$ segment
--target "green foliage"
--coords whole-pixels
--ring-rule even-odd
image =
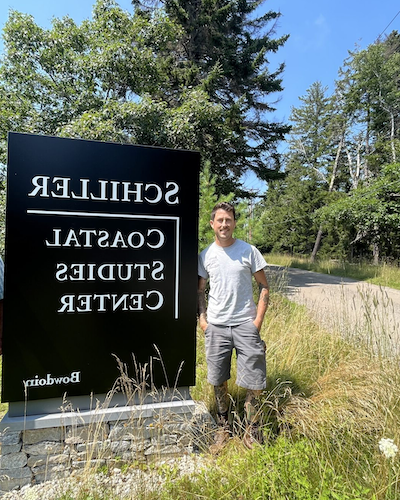
[[[200,90],[193,90],[186,93],[182,105],[174,108],[168,107],[167,103],[156,100],[147,95],[138,102],[124,101],[126,102],[112,101],[108,102],[99,110],[91,110],[84,113],[76,119],[71,121],[58,131],[58,135],[127,143],[135,143],[166,147],[190,149],[204,151],[203,158],[205,159],[213,157],[216,161],[224,154],[221,145],[225,140],[229,140],[230,131],[222,125],[224,112],[221,107],[210,102],[206,94]],[[203,130],[207,130],[208,134],[202,134]]]
[[[301,165],[304,169],[304,176],[309,179],[314,179],[318,182],[322,183],[327,181],[329,166],[331,162],[333,153],[331,131],[330,127],[333,113],[331,101],[326,95],[327,89],[322,87],[321,82],[314,82],[307,91],[306,95],[299,98],[302,104],[297,108],[293,108],[290,119],[294,124],[290,138],[290,145],[291,149],[288,165],[289,170],[296,168],[296,165]]]
[[[314,216],[314,212],[331,201],[333,191],[340,186],[343,178],[343,170],[339,157],[342,146],[342,139],[340,121],[335,112],[332,99],[326,96],[326,89],[318,81],[308,89],[306,95],[300,98],[302,105],[292,109],[291,119],[294,124],[290,138],[290,149],[286,156],[286,178],[270,184],[264,204],[265,210],[261,217],[264,223],[264,235],[263,248],[268,251],[286,252],[312,254],[320,247],[317,236],[322,228]],[[343,241],[339,240],[337,232],[331,227],[325,229],[321,250],[337,256],[343,254]]]
[[[377,240],[387,255],[400,256],[400,243],[398,239],[398,230],[400,223],[400,164],[383,166],[380,177],[353,191],[349,195],[341,197],[326,207],[322,208],[319,212],[321,219],[332,223],[339,227],[345,226],[353,229],[354,240],[364,240],[371,244]]]
[[[379,40],[364,50],[351,53],[339,75],[334,94],[329,97],[319,82],[314,83],[300,99],[302,105],[293,109],[291,117],[293,127],[285,160],[285,179],[270,185],[266,195],[262,217],[265,226],[263,248],[269,251],[298,253],[314,255],[319,243],[318,237],[322,232],[322,243],[319,253],[322,257],[347,258],[364,258],[373,255],[375,264],[381,259],[396,259],[400,258],[399,219],[399,167],[397,160],[400,153],[399,125],[400,119],[399,92],[397,82],[400,69],[399,33],[393,32],[385,41]]]
[[[294,441],[281,436],[274,442],[265,447],[260,447],[249,453],[235,454],[224,454],[216,463],[214,467],[210,467],[193,477],[186,477],[167,483],[159,498],[164,499],[188,500],[202,498],[259,499],[282,500],[286,499],[307,500],[365,500],[370,497],[368,489],[361,486],[356,483],[349,487],[341,476],[336,474],[334,469],[321,458],[317,445],[305,439]]]
[[[310,253],[318,229],[312,218],[312,214],[316,207],[320,207],[323,199],[324,193],[317,190],[313,181],[303,181],[295,174],[289,174],[284,181],[277,181],[271,184],[264,202],[264,211],[261,216],[264,233],[263,247],[265,251],[305,253]]]
[[[36,24],[32,16],[12,11],[4,29],[5,52],[0,69],[0,103],[4,103],[0,117],[0,162],[6,163],[6,135],[9,130],[199,150],[204,161],[212,159],[211,172],[218,175],[217,190],[226,194],[233,190],[240,192],[240,176],[247,168],[253,168],[262,177],[268,177],[268,169],[260,158],[270,153],[286,128],[260,118],[269,110],[264,100],[269,94],[280,90],[279,71],[273,75],[268,72],[267,53],[280,47],[286,38],[271,40],[272,31],[257,38],[256,33],[266,29],[266,25],[278,16],[272,12],[255,26],[249,19],[256,6],[255,2],[224,2],[226,9],[209,2],[201,3],[200,13],[188,2],[166,2],[163,8],[146,12],[138,8],[131,14],[122,10],[114,0],[97,0],[93,9],[93,18],[78,25],[70,18],[54,19],[52,29],[43,29]],[[259,121],[250,124],[249,117],[254,109],[258,110]],[[209,28],[214,35],[200,36]],[[247,36],[251,28],[255,37]]]
[[[292,254],[310,254],[321,222],[315,216],[316,211],[327,203],[333,196],[324,189],[320,189],[315,179],[305,179],[302,174],[306,175],[303,169],[298,168],[288,173],[284,180],[271,183],[262,206],[263,210],[260,216],[260,226],[262,234],[259,244],[264,251],[273,252],[288,252]],[[346,239],[338,237],[339,231],[333,225],[326,227],[320,253],[323,255],[327,254],[339,258],[343,256],[346,251],[344,246]]]
[[[277,167],[274,162],[274,153],[277,141],[282,140],[289,129],[288,125],[267,121],[267,115],[275,109],[267,101],[272,93],[282,90],[281,81],[284,64],[280,65],[276,70],[270,71],[268,60],[269,53],[277,51],[287,41],[288,35],[274,39],[274,26],[269,26],[281,16],[275,12],[267,12],[261,16],[257,16],[257,10],[266,0],[221,0],[217,1],[203,0],[163,0],[162,3],[168,16],[182,28],[183,35],[179,42],[180,49],[187,56],[179,65],[185,69],[189,79],[186,83],[195,87],[199,86],[208,93],[212,102],[222,104],[228,111],[227,121],[236,138],[235,149],[226,147],[225,156],[226,168],[238,176],[250,167],[261,179],[269,179],[275,176]],[[134,4],[139,5],[152,11],[153,5],[161,3],[151,0],[135,0]],[[213,162],[212,172],[217,173]]]
[[[134,101],[137,96],[163,86],[163,54],[169,50],[179,34],[179,28],[175,26],[164,16],[156,14],[149,21],[127,13],[110,0],[99,0],[94,7],[93,21],[84,21],[79,27],[71,18],[54,19],[52,29],[46,30],[36,25],[31,16],[12,11],[4,29],[5,54],[0,70],[0,100],[7,100],[11,107],[11,112],[2,116],[0,133],[4,148],[7,130],[53,134],[57,134],[66,126],[88,113],[94,113],[98,121],[105,117],[104,129],[113,132],[112,136],[129,136],[124,131],[124,123],[121,119],[117,124],[121,128],[117,131],[111,127],[108,108],[114,105]],[[80,130],[82,138],[92,138],[88,129]]]
[[[353,119],[353,124],[360,128],[367,128],[368,134],[372,139],[372,144],[367,144],[365,153],[369,156],[366,158],[367,178],[373,173],[378,173],[382,164],[396,162],[396,156],[399,152],[398,135],[399,98],[400,94],[397,83],[400,67],[399,34],[394,30],[385,41],[378,41],[364,50],[350,53],[350,57],[346,60],[338,86],[345,99],[346,110]]]

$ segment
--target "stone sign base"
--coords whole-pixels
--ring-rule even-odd
[[[127,464],[147,462],[170,456],[177,456],[208,448],[216,424],[203,404],[186,399],[180,400],[83,411],[67,411],[54,414],[13,417],[6,415],[0,423],[0,441],[1,445],[0,466],[0,494],[30,484],[37,484],[44,481],[66,477],[74,470],[85,468],[95,470],[103,466],[115,468]]]

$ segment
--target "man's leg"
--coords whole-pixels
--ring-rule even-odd
[[[228,393],[227,382],[223,382],[222,385],[214,386],[214,390],[217,409],[217,419],[218,429],[214,437],[214,443],[210,449],[211,453],[218,453],[231,436],[231,434],[228,417],[229,413],[229,397]]]
[[[266,385],[266,372],[265,343],[261,338],[258,330],[252,321],[249,321],[233,328],[233,335],[237,356],[237,373],[236,384],[247,389],[245,404],[245,413],[246,429],[244,437],[244,444],[251,449],[253,443],[262,441],[262,436],[259,423],[261,419],[260,396]]]
[[[218,430],[215,436],[215,446],[212,447],[212,452],[218,452],[229,438],[231,434],[228,419],[229,406],[230,402],[228,391],[227,381],[230,376],[231,360],[233,345],[231,331],[230,327],[214,325],[209,323],[206,333],[205,338],[206,355],[208,372],[208,383],[213,384],[217,410],[217,416]]]
[[[245,407],[246,428],[244,437],[243,441],[246,447],[251,449],[255,443],[262,444],[263,442],[263,438],[262,433],[260,427],[261,419],[260,398],[262,391],[260,390],[252,390],[248,389],[246,394]]]
[[[260,390],[254,390],[248,389],[246,394],[245,405],[244,403],[246,419],[248,425],[253,424],[258,424],[260,420],[260,407],[259,409],[260,398],[262,391]]]
[[[218,416],[223,415],[228,415],[229,407],[229,400],[228,389],[227,380],[220,385],[214,386],[214,390],[217,410]]]

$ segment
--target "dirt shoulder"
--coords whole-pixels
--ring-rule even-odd
[[[351,279],[292,268],[285,268],[278,266],[268,266],[268,273],[276,278],[280,276],[280,281],[285,283],[284,290],[285,295],[291,300],[308,308],[319,322],[328,328],[338,330],[342,333],[353,338],[367,338],[377,346],[390,350],[395,349],[400,351],[400,290],[383,287]]]

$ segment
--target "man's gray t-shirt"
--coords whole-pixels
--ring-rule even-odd
[[[252,276],[255,272],[265,268],[267,264],[259,251],[253,246],[241,240],[236,239],[233,244],[227,247],[221,247],[214,242],[199,254],[198,273],[200,277],[210,280],[210,289],[208,298],[207,319],[211,324],[230,326],[242,324],[247,321],[255,319],[257,310],[253,299]]]

